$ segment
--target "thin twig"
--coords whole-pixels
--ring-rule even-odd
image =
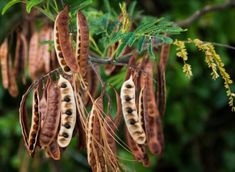
[[[189,26],[194,22],[204,15],[211,12],[221,11],[231,8],[235,8],[235,0],[230,0],[226,2],[218,5],[208,5],[199,10],[198,10],[190,16],[184,20],[176,22],[177,25],[181,27],[187,27]]]

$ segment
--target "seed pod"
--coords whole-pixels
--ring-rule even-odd
[[[80,67],[82,77],[86,80],[87,76],[88,61],[88,57],[89,39],[89,31],[87,22],[85,17],[80,10],[79,12],[78,10],[77,15],[77,36],[76,53],[76,57]]]
[[[49,156],[55,160],[60,160],[61,155],[60,150],[60,148],[57,142],[56,141],[55,139],[53,142],[52,140],[52,142],[47,148],[46,146],[46,151]]]
[[[9,61],[9,70],[10,68],[9,73],[9,80],[8,78],[9,82],[9,86],[8,90],[10,95],[13,97],[19,96],[18,95],[18,87],[16,81],[16,77],[14,72],[15,70],[12,65],[12,61]]]
[[[40,61],[39,59],[40,55],[39,57],[39,34],[38,32],[34,32],[31,38],[29,46],[29,72],[32,79],[37,79],[43,72],[44,67],[44,63],[42,59]]]
[[[144,167],[145,165],[146,167],[150,165],[150,164],[147,152],[146,151],[146,147],[145,149],[144,145],[138,145],[132,138],[129,133],[127,129],[126,130],[126,137],[127,143],[135,159],[143,163]]]
[[[163,145],[163,136],[161,122],[158,122],[161,120],[160,117],[157,104],[156,103],[154,95],[154,89],[152,81],[153,79],[153,67],[149,59],[147,59],[144,68],[145,74],[144,81],[145,86],[145,90],[143,94],[143,104],[145,113],[145,120],[146,124],[145,125],[147,135],[147,139],[150,151],[154,154],[158,154],[158,155],[162,153]]]
[[[166,88],[165,71],[166,65],[169,54],[170,46],[169,44],[165,44],[162,46],[160,60],[159,64],[157,64],[157,79],[158,85],[156,93],[157,104],[158,104],[160,115],[163,116],[165,112],[166,106]]]
[[[57,141],[60,147],[67,147],[71,140],[73,132],[76,122],[76,107],[73,89],[72,86],[69,81],[64,78],[60,75],[60,77],[58,81],[58,87],[60,88],[61,100],[61,120],[59,132],[57,139]]]
[[[69,29],[68,27],[69,23],[68,24],[69,21],[68,6],[64,6],[66,7],[60,12],[56,18],[55,23],[54,29],[55,35],[55,47],[57,55],[58,60],[63,70],[69,74],[72,69],[72,72],[79,72],[79,66],[74,54],[70,40]]]
[[[43,62],[43,70],[44,68],[43,72],[46,73],[50,72],[50,59],[49,44],[44,44],[39,46],[39,60],[40,58]],[[47,25],[45,26],[44,26],[40,32],[39,38],[40,36],[40,42],[47,41],[49,41],[51,36],[51,30],[49,26]]]
[[[8,52],[8,42],[6,38],[0,48],[0,56],[1,66],[2,78],[3,86],[6,90],[9,86],[9,68],[8,59],[9,61]]]
[[[131,136],[136,143],[141,145],[145,143],[146,139],[146,136],[142,126],[141,125],[139,117],[137,113],[137,110],[135,102],[135,86],[133,81],[132,74],[131,77],[123,83],[121,90],[121,96],[122,106],[122,110],[126,125],[129,132]]]
[[[40,130],[40,123],[41,119],[38,106],[39,106],[39,99],[38,86],[37,89],[34,90],[33,94],[32,111],[32,115],[31,126],[28,139],[28,149],[29,153],[31,156],[33,155],[37,144],[39,132]]]
[[[101,96],[96,99],[92,107],[91,113],[90,114],[88,118],[88,123],[87,130],[88,128],[87,135],[87,150],[88,162],[92,167],[95,163],[95,165],[98,169],[100,165],[102,169],[104,169],[105,163],[102,151],[103,150],[99,147],[103,145],[103,143],[101,139],[100,122],[100,118],[99,115],[101,115],[103,110],[103,93]]]
[[[56,82],[50,81],[50,82],[47,89],[47,110],[46,115],[43,126],[42,126],[39,139],[40,143],[41,146],[44,147],[48,146],[54,139],[56,137],[59,124],[60,120],[60,106],[61,106],[60,102],[61,100],[60,95],[60,91],[58,87]]]

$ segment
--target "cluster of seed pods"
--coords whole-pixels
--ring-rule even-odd
[[[125,124],[126,142],[135,159],[142,162],[145,167],[150,164],[147,152],[147,146],[152,154],[162,155],[164,141],[162,124],[161,119],[165,111],[166,98],[165,77],[165,70],[169,46],[163,46],[160,61],[157,65],[157,72],[156,76],[158,85],[155,87],[153,82],[154,74],[154,66],[147,56],[138,61],[134,55],[129,61],[128,70],[126,78],[119,93],[114,89],[117,107],[114,120],[110,112],[111,104],[109,99],[107,114],[104,109],[105,87],[102,87],[100,96],[96,99],[99,83],[97,76],[98,71],[97,66],[90,67],[88,61],[89,35],[88,25],[84,15],[79,10],[77,13],[77,25],[76,48],[74,52],[69,31],[69,11],[67,6],[57,15],[54,26],[54,46],[58,63],[62,70],[54,80],[48,75],[39,80],[29,88],[23,96],[20,106],[20,121],[24,143],[30,155],[33,156],[37,149],[43,149],[47,156],[57,160],[61,159],[61,154],[71,141],[72,137],[77,133],[79,136],[79,147],[84,147],[87,152],[87,158],[88,162],[93,172],[122,171],[117,156],[117,149],[116,142],[120,143],[120,139],[118,142],[117,130],[121,124],[122,118],[122,114]],[[33,51],[44,52],[48,58],[48,54],[45,53],[46,49],[42,50],[39,48],[38,41],[40,38],[40,33],[34,33],[30,41],[30,73],[33,78],[40,76],[42,71],[51,69],[47,65],[49,62],[47,57],[43,63],[35,64],[35,58],[39,56]],[[28,126],[28,118],[26,103],[29,93],[33,89],[31,124]],[[43,38],[48,39],[52,34],[43,33]],[[1,46],[0,53],[0,57],[2,58],[5,52]],[[87,107],[91,105],[91,111],[87,113]],[[6,81],[5,85],[10,84]]]
[[[123,84],[121,90],[122,108],[123,114],[127,128],[126,133],[127,144],[128,144],[132,152],[135,159],[143,163],[143,165],[147,166],[149,165],[149,161],[146,149],[146,145],[152,154],[158,155],[160,156],[162,154],[164,145],[164,140],[162,122],[162,117],[165,112],[166,97],[165,78],[165,71],[166,65],[169,49],[169,45],[164,45],[160,56],[160,60],[157,64],[157,71],[156,76],[157,86],[155,87],[153,82],[154,74],[154,67],[153,62],[149,59],[147,55],[143,57],[137,62],[136,58],[132,57],[129,62],[129,70],[126,77],[126,80]],[[137,93],[137,96],[134,95]]]
[[[4,40],[0,47],[0,54],[1,68],[3,87],[8,90],[11,96],[16,97],[18,94],[18,87],[17,83],[21,80],[22,83],[26,84],[26,75],[27,67],[29,72],[31,80],[35,80],[57,67],[57,60],[56,62],[54,51],[51,51],[48,43],[43,43],[53,39],[53,29],[48,25],[46,25],[39,30],[40,31],[33,30],[29,33],[26,34],[24,30],[17,30],[9,36]]]
[[[75,126],[76,120],[76,107],[73,89],[70,81],[61,75],[58,81],[53,81],[49,76],[46,83],[47,84],[39,83],[33,91],[33,100],[32,109],[31,124],[30,131],[28,128],[27,119],[28,117],[26,109],[26,102],[29,91],[26,92],[22,99],[20,107],[20,121],[25,144],[26,147],[30,155],[33,155],[37,148],[44,149],[49,156],[56,160],[60,160],[60,155],[61,149],[59,148],[64,148],[68,146],[71,140]]]

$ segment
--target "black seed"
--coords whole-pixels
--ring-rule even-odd
[[[65,128],[69,129],[71,127],[70,124],[66,123],[64,125]]]
[[[137,122],[133,119],[130,119],[129,122],[129,124],[133,125]]]
[[[132,88],[132,85],[128,84],[127,83],[126,88]]]
[[[70,102],[70,100],[71,100],[69,96],[66,96],[64,99],[65,102]]]
[[[62,83],[61,86],[61,88],[66,88],[68,86],[64,83]]]
[[[127,106],[127,111],[128,113],[132,113],[133,112],[132,108],[128,107]]]
[[[125,96],[125,99],[128,103],[131,99],[131,97],[127,96]]]
[[[70,136],[68,134],[64,132],[62,135],[64,138],[68,138]]]
[[[61,52],[57,55],[61,58],[63,58],[63,54]]]
[[[72,113],[70,109],[68,111],[67,109],[65,113],[68,115],[71,115]]]
[[[67,66],[63,68],[65,69],[64,70],[67,72],[71,71],[69,70],[71,69]]]

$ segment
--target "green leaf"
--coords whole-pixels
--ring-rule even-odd
[[[174,43],[173,42],[173,40],[169,37],[161,35],[156,35],[156,38],[159,39],[165,43],[170,44]]]
[[[66,0],[65,3],[68,4],[69,4],[70,10],[71,12],[83,9],[91,4],[92,4],[93,0],[81,0],[83,1],[79,0]]]
[[[126,47],[127,45],[131,43],[132,40],[133,42],[133,39],[135,36],[133,32],[128,32],[130,33],[127,33],[125,38],[123,38],[121,43],[116,52],[116,57],[118,57],[123,51]]]
[[[139,38],[137,45],[137,49],[139,53],[142,51],[145,40],[145,36],[143,36]]]
[[[23,1],[19,0],[13,0],[9,2],[4,6],[3,10],[2,8],[2,13],[0,14],[4,15],[8,9],[12,7],[14,5]]]
[[[123,33],[121,32],[115,32],[113,35],[113,36],[110,41],[110,45],[116,43],[116,42],[125,38],[129,35],[131,35],[129,34],[134,32]]]
[[[133,19],[134,13],[136,6],[137,2],[135,1],[131,2],[131,4],[129,5],[128,12],[129,16]]]
[[[31,13],[30,12],[33,7],[38,5],[44,1],[42,0],[29,0],[31,1],[27,1],[26,4],[26,9],[27,13]]]

